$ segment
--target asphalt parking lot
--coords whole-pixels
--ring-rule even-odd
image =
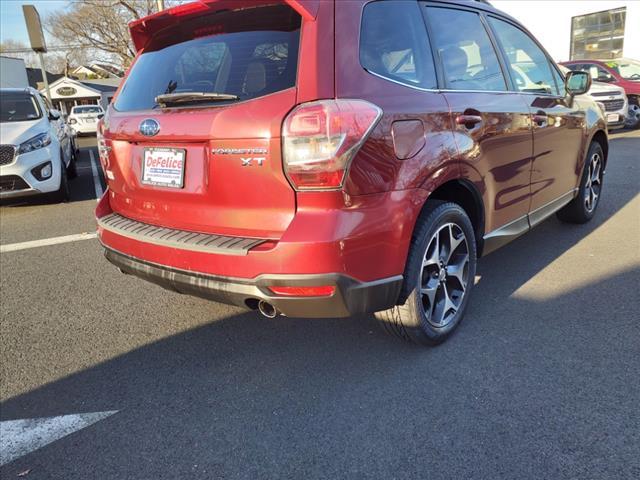
[[[302,320],[284,317],[268,320],[254,313],[172,293],[120,273],[104,259],[95,238],[1,253],[0,421],[84,414],[62,437],[0,466],[0,478],[59,479],[166,479],[191,478],[248,479],[377,478],[640,479],[640,132],[624,132],[611,135],[611,152],[602,201],[595,220],[584,226],[566,226],[553,218],[510,245],[480,261],[478,282],[465,322],[448,342],[432,350],[410,346],[384,334],[370,316],[350,319]],[[72,201],[66,204],[19,203],[0,207],[0,242],[3,246],[94,231],[93,211],[103,178],[94,176],[90,151],[97,161],[94,137],[83,140],[78,178],[72,181]]]

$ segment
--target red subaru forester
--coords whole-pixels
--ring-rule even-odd
[[[556,211],[563,221],[587,222],[594,214],[600,198],[608,148],[606,125],[600,108],[585,96],[591,81],[586,72],[570,72],[565,79],[543,48],[518,22],[483,2],[436,1],[203,0],[162,11],[129,25],[138,55],[99,128],[99,153],[109,188],[96,209],[99,236],[107,258],[124,273],[136,275],[166,288],[260,311],[265,316],[338,317],[373,311],[390,332],[421,344],[444,341],[462,319],[474,282],[477,258],[521,235]]]

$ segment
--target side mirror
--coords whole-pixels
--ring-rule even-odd
[[[97,119],[101,119],[105,116],[103,115],[105,114],[101,113],[97,115]]]
[[[49,112],[49,119],[53,121],[58,120],[61,118],[61,115],[59,111],[55,109],[51,109]]]
[[[566,73],[565,80],[565,87],[568,94],[572,96],[584,94],[584,93],[588,92],[591,87],[591,77],[588,72],[580,71],[571,71]]]

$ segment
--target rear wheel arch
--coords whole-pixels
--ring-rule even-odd
[[[435,200],[451,202],[455,203],[461,206],[468,216],[473,226],[478,254],[479,258],[482,252],[485,223],[485,209],[481,194],[473,183],[463,178],[459,178],[444,183],[436,188],[428,197],[423,208],[423,212],[429,200]]]
[[[595,142],[599,143],[603,151],[604,157],[604,162],[605,170],[607,164],[609,147],[607,135],[603,130],[597,130],[591,138],[591,140],[587,146],[587,151],[588,153],[588,148],[591,142]]]
[[[417,231],[420,227],[422,219],[427,216],[435,204],[451,202],[457,204],[465,211],[471,222],[474,232],[477,258],[480,258],[484,243],[483,239],[485,220],[485,212],[484,203],[481,195],[476,186],[468,180],[461,178],[457,178],[445,182],[438,186],[427,196],[414,220],[414,224],[412,230],[411,241],[405,257],[405,269],[410,256],[411,251],[411,247],[415,242],[415,238]],[[402,293],[399,298],[399,302],[406,300],[406,297]]]
[[[418,344],[436,344],[445,340],[454,330],[463,318],[474,283],[476,260],[476,242],[470,240],[474,235],[473,226],[465,211],[458,203],[434,199],[426,202],[423,210],[417,220],[405,266],[403,284],[395,307],[375,313],[376,318],[387,332]]]

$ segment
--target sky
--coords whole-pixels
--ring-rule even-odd
[[[636,52],[640,51],[640,28],[634,27],[640,17],[640,1],[636,0],[496,0],[490,0],[492,5],[516,18],[538,39],[556,61],[564,61],[569,60],[570,52],[571,26],[571,18],[574,16],[622,7],[627,7],[627,19],[625,35],[625,55],[635,57],[639,56]]]
[[[571,16],[623,6],[627,6],[629,19],[631,13],[631,9],[640,10],[640,0],[503,0],[490,0],[494,6],[510,14],[521,21],[542,43],[557,61],[567,60],[569,53]],[[73,0],[0,0],[0,41],[11,39],[20,41],[28,45],[28,38],[21,6],[26,3],[35,5],[43,19],[51,12],[68,6]],[[630,42],[640,42],[640,29],[636,32],[628,32],[634,37],[624,40]],[[553,9],[553,15],[548,14]]]
[[[22,42],[28,45],[29,41],[24,19],[22,8],[22,4],[30,4],[35,6],[39,13],[42,21],[46,17],[47,13],[66,7],[70,2],[66,0],[0,0],[0,41],[11,39]]]

